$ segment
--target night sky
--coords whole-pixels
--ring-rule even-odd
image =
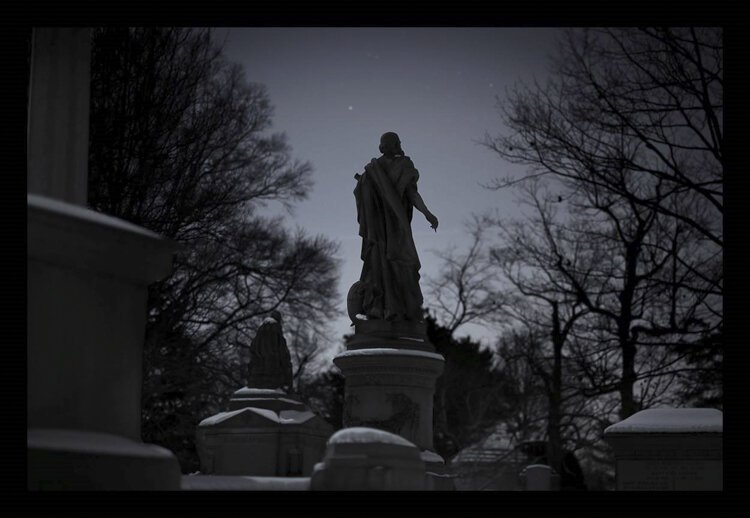
[[[498,28],[237,28],[215,30],[216,40],[224,43],[227,58],[244,66],[248,81],[264,84],[274,107],[273,130],[287,133],[295,158],[312,162],[314,187],[307,200],[297,205],[290,224],[302,226],[309,234],[322,234],[340,243],[341,279],[339,287],[341,318],[331,324],[334,338],[351,332],[344,308],[347,289],[359,278],[362,263],[359,257],[361,242],[357,230],[353,174],[362,172],[364,165],[377,155],[380,134],[394,130],[401,138],[403,148],[420,172],[419,191],[430,210],[440,219],[437,234],[417,210],[411,225],[421,262],[426,307],[430,306],[423,278],[437,273],[440,263],[431,251],[455,246],[460,248],[468,243],[463,224],[472,214],[494,209],[511,216],[517,208],[513,191],[490,191],[480,186],[494,178],[521,172],[478,143],[488,131],[495,134],[502,129],[496,99],[517,82],[544,78],[560,29]],[[492,334],[471,324],[457,331],[486,341]]]

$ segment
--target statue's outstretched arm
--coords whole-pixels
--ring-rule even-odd
[[[429,211],[421,196],[417,190],[416,185],[412,185],[406,189],[406,193],[409,200],[416,209],[423,213],[432,228],[436,231],[438,226],[438,220],[436,216]]]

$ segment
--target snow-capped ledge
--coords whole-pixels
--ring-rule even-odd
[[[421,452],[421,456],[422,460],[428,463],[432,463],[445,464],[445,460],[441,456],[434,452],[429,450],[425,450]]]
[[[57,217],[67,218],[71,220],[77,220],[95,225],[116,229],[136,235],[140,235],[151,239],[162,240],[163,238],[154,232],[121,219],[111,216],[71,203],[35,194],[27,193],[27,205],[35,210],[42,211],[53,215]]]
[[[719,410],[708,408],[656,408],[641,411],[620,422],[606,428],[604,434],[632,433],[723,433],[723,413]]]
[[[410,349],[384,348],[366,348],[364,349],[351,350],[342,353],[337,356],[337,358],[357,357],[366,356],[387,356],[391,355],[414,356],[430,358],[435,360],[444,361],[444,357],[440,354]]]
[[[398,445],[416,447],[414,444],[400,436],[382,430],[366,427],[350,427],[338,431],[331,436],[328,441],[328,445],[337,444],[368,443],[377,443],[394,444]]]

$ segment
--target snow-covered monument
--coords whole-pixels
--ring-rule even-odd
[[[292,364],[283,334],[281,314],[275,311],[260,327],[252,344],[247,386],[236,391],[230,400],[228,410],[206,418],[199,424],[196,436],[196,444],[201,463],[201,473],[213,475],[272,476],[291,477],[310,476],[314,466],[324,455],[327,440],[333,432],[332,427],[292,394]]]

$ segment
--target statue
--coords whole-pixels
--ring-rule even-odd
[[[281,314],[277,311],[273,311],[270,317],[264,320],[251,343],[250,348],[250,354],[248,388],[276,389],[278,388],[287,389],[292,386],[292,364],[286,341],[283,335]]]
[[[359,281],[351,287],[347,301],[348,312],[354,324],[357,319],[419,322],[423,320],[422,305],[423,299],[419,284],[420,263],[411,231],[411,221],[414,207],[423,213],[433,230],[437,230],[438,220],[428,209],[417,190],[418,172],[410,158],[404,154],[398,135],[388,131],[380,139],[381,156],[366,165],[362,174],[355,174],[357,184],[354,190],[359,228],[359,234],[362,238],[361,257],[364,263]]]

